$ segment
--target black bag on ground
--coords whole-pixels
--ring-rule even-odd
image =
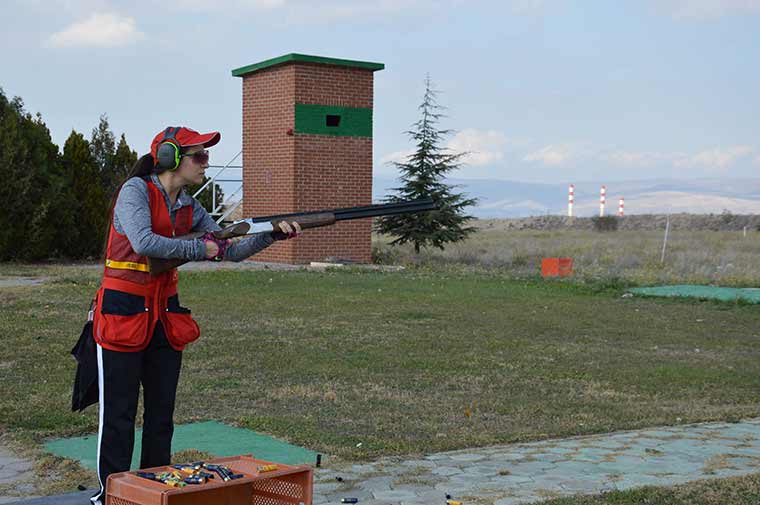
[[[78,411],[82,411],[88,406],[97,403],[99,399],[98,372],[96,344],[93,335],[93,322],[90,316],[84,326],[76,345],[72,348],[71,353],[77,362],[77,366],[72,393],[72,412]],[[91,305],[90,315],[92,311],[93,306]]]

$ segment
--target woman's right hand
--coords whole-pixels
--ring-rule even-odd
[[[205,245],[206,254],[205,255],[206,259],[211,259],[218,255],[219,251],[219,248],[216,243],[210,240],[204,241]]]
[[[202,237],[205,247],[205,260],[221,261],[224,257],[225,253],[230,241],[226,239],[219,239],[214,236],[214,232],[208,232]]]

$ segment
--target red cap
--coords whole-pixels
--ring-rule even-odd
[[[174,136],[175,142],[181,147],[186,147],[198,145],[202,145],[205,147],[210,147],[218,143],[221,137],[219,132],[212,132],[202,134],[194,130],[184,127],[179,127]],[[155,160],[158,147],[166,138],[167,128],[158,133],[154,138],[151,145],[151,154]],[[171,127],[173,130],[177,127]]]

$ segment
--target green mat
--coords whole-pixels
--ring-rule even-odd
[[[712,299],[724,301],[732,301],[741,300],[753,303],[760,303],[760,288],[736,288],[709,286],[691,285],[673,285],[668,286],[632,288],[628,291],[636,295],[664,297],[687,297],[705,299]]]
[[[208,452],[217,456],[232,456],[244,454],[253,454],[255,458],[286,464],[294,464],[313,463],[317,460],[315,452],[277,440],[269,436],[259,434],[249,430],[229,426],[216,422],[204,422],[175,426],[172,444],[172,452],[188,449],[195,449]],[[46,450],[63,457],[79,460],[82,465],[91,469],[96,470],[97,440],[97,433],[90,436],[52,440],[45,443]],[[135,437],[135,446],[131,468],[138,469],[141,447],[142,429],[137,429]]]

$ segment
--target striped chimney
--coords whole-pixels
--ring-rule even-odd
[[[603,217],[605,213],[606,195],[606,186],[602,184],[600,191],[600,217]]]
[[[624,215],[624,197],[620,197],[619,203],[618,216],[623,217]]]
[[[574,194],[574,185],[570,184],[569,188],[568,199],[568,217],[573,217]]]

